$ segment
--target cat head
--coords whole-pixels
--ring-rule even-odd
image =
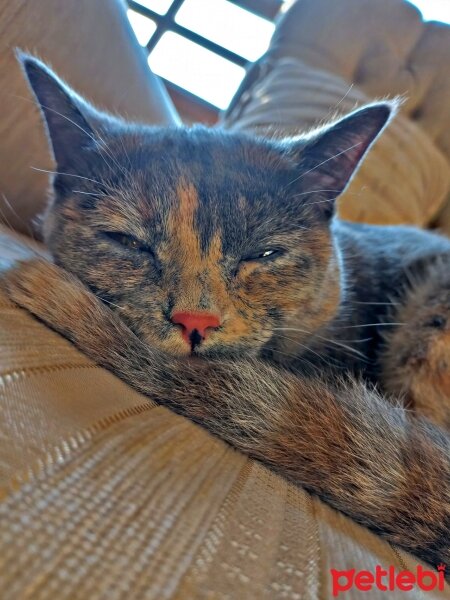
[[[75,274],[127,322],[139,337],[172,354],[210,357],[257,352],[281,339],[276,332],[292,325],[304,331],[305,338],[335,316],[341,299],[340,258],[330,227],[337,197],[343,192],[369,148],[391,117],[392,105],[386,102],[369,105],[308,135],[282,140],[273,140],[197,126],[190,128],[164,128],[130,123],[99,112],[64,84],[49,68],[33,57],[21,55],[22,64],[43,115],[56,165],[51,202],[44,222],[44,237],[57,263]]]

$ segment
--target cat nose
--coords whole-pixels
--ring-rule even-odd
[[[171,319],[172,323],[181,325],[183,338],[190,344],[193,346],[197,345],[205,339],[212,329],[216,329],[221,326],[221,321],[219,315],[205,312],[177,312],[172,315]]]

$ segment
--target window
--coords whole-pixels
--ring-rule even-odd
[[[193,100],[196,105],[200,104],[214,115],[221,109],[226,109],[245,75],[245,68],[248,63],[257,60],[267,49],[274,30],[274,18],[295,0],[128,0],[128,15],[139,43],[147,49],[150,68],[163,79],[173,97]],[[408,0],[420,10],[426,20],[439,20],[450,23],[450,0]]]
[[[287,3],[283,0],[129,0],[128,16],[139,43],[146,48],[151,69],[165,81],[170,91],[187,96],[217,112],[222,109],[226,109],[245,75],[245,68],[248,63],[257,60],[267,50],[275,27],[274,18]]]
[[[450,23],[450,0],[408,0],[413,4],[421,11],[424,20],[435,20]]]
[[[221,109],[225,109],[228,105],[245,74],[244,68],[236,64],[172,31],[167,31],[162,36],[149,56],[149,64],[153,72]]]

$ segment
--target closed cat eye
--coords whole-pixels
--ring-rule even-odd
[[[281,256],[285,252],[280,249],[265,249],[241,259],[241,262],[262,261],[266,261],[273,260]]]
[[[142,242],[130,235],[119,232],[114,232],[104,231],[103,235],[124,247],[134,250],[138,250],[147,252],[152,253],[151,248]]]

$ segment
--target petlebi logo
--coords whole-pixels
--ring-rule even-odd
[[[396,572],[394,565],[384,569],[379,565],[377,565],[374,571],[365,570],[357,571],[355,569],[343,570],[330,569],[332,580],[332,589],[333,597],[337,597],[352,589],[357,589],[364,592],[376,589],[388,593],[394,591],[410,591],[415,589],[419,589],[426,592],[436,590],[443,591],[445,588],[445,575],[446,565],[440,563],[437,567],[437,571],[425,569],[419,564],[414,572],[406,570]]]

